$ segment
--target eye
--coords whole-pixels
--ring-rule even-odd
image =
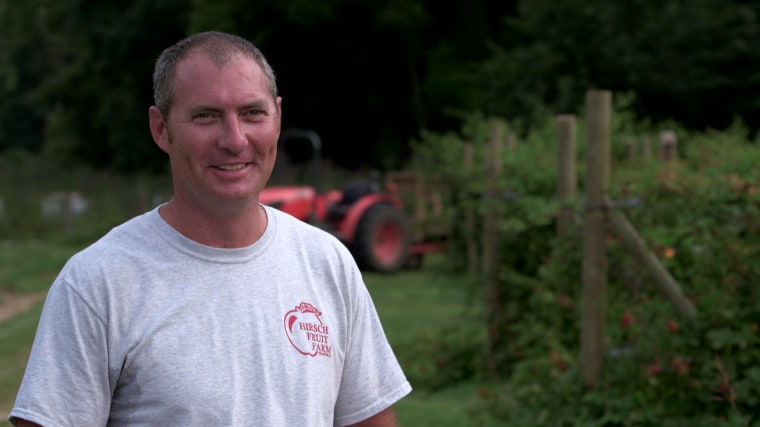
[[[266,113],[265,109],[255,108],[250,108],[252,109],[247,109],[243,111],[241,116],[243,120],[252,121],[258,121],[265,117]]]
[[[265,111],[260,109],[250,109],[245,112],[245,115],[249,116],[253,116],[253,117],[265,114]]]
[[[192,121],[200,124],[209,123],[213,120],[215,116],[212,112],[204,111],[205,112],[200,112],[193,115],[192,117]]]

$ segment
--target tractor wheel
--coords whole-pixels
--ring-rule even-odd
[[[406,262],[409,243],[408,222],[403,212],[388,204],[378,204],[367,209],[359,222],[352,247],[352,251],[360,268],[385,273],[391,273],[400,270]]]

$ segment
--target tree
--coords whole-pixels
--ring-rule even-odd
[[[49,154],[65,162],[76,161],[123,171],[156,170],[166,161],[151,141],[146,124],[147,109],[151,102],[151,82],[152,66],[159,49],[183,34],[182,22],[185,5],[179,0],[149,0],[102,2],[87,0],[72,2],[59,2],[52,0],[34,0],[2,9],[3,26],[8,44],[3,62],[9,64],[4,80],[5,100],[0,111],[11,111],[1,116],[11,124],[0,138],[0,149],[14,145],[32,151],[43,149]]]
[[[641,0],[621,4],[602,0],[563,2],[532,0],[520,2],[518,16],[506,20],[503,34],[494,45],[492,58],[484,63],[483,80],[484,108],[489,112],[509,117],[529,117],[538,110],[547,109],[556,112],[575,112],[588,88],[597,87],[636,94],[635,109],[641,118],[650,118],[656,121],[673,119],[693,128],[725,127],[738,115],[758,129],[760,101],[743,95],[758,90],[760,82],[760,27],[757,22],[760,5],[744,1],[698,0],[692,2]]]
[[[16,4],[0,3],[0,151],[15,148],[46,152],[61,159],[124,171],[163,169],[166,157],[152,144],[144,115],[151,102],[151,74],[154,61],[162,48],[193,32],[215,29],[239,33],[259,45],[275,68],[284,102],[283,126],[315,129],[323,137],[325,155],[341,166],[388,169],[403,166],[410,154],[409,144],[426,130],[439,131],[458,129],[467,115],[478,112],[527,126],[546,113],[578,112],[587,89],[595,87],[636,94],[632,106],[641,119],[674,119],[691,128],[723,127],[739,116],[753,129],[760,128],[760,99],[745,94],[760,90],[760,6],[757,2],[712,0],[634,0],[624,3],[600,0],[524,1],[475,0],[465,3],[449,0],[346,0],[265,2],[178,0],[116,0],[112,2],[33,0]]]
[[[51,70],[59,66],[63,60],[63,53],[60,39],[48,28],[47,23],[51,16],[58,16],[62,6],[50,0],[33,0],[16,5],[9,2],[0,2],[0,151],[9,149],[38,150],[42,147],[44,139],[45,105],[36,89]]]

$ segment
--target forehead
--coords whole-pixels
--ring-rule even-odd
[[[173,90],[175,104],[190,103],[210,103],[231,102],[243,99],[249,101],[253,98],[261,99],[272,98],[268,94],[268,87],[265,75],[261,68],[253,58],[240,54],[236,54],[224,62],[214,61],[211,56],[201,51],[190,52],[185,58],[178,62],[174,73]]]

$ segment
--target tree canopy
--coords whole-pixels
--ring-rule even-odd
[[[0,0],[0,152],[16,149],[47,153],[65,161],[75,161],[124,172],[163,170],[166,158],[152,143],[147,126],[147,109],[152,103],[151,73],[160,50],[189,33],[213,29],[237,33],[255,42],[268,57],[276,71],[283,100],[284,126],[315,129],[323,138],[326,156],[342,166],[398,167],[409,154],[409,143],[427,130],[440,131],[458,129],[465,115],[475,112],[528,123],[539,114],[577,112],[587,89],[594,87],[635,94],[632,106],[639,117],[654,121],[675,120],[690,128],[725,127],[739,117],[752,129],[760,127],[760,98],[754,95],[760,88],[760,3],[741,0],[636,0],[628,2],[524,0],[520,1],[346,0],[261,2],[234,0],[115,0],[110,2],[37,0],[16,3]]]

